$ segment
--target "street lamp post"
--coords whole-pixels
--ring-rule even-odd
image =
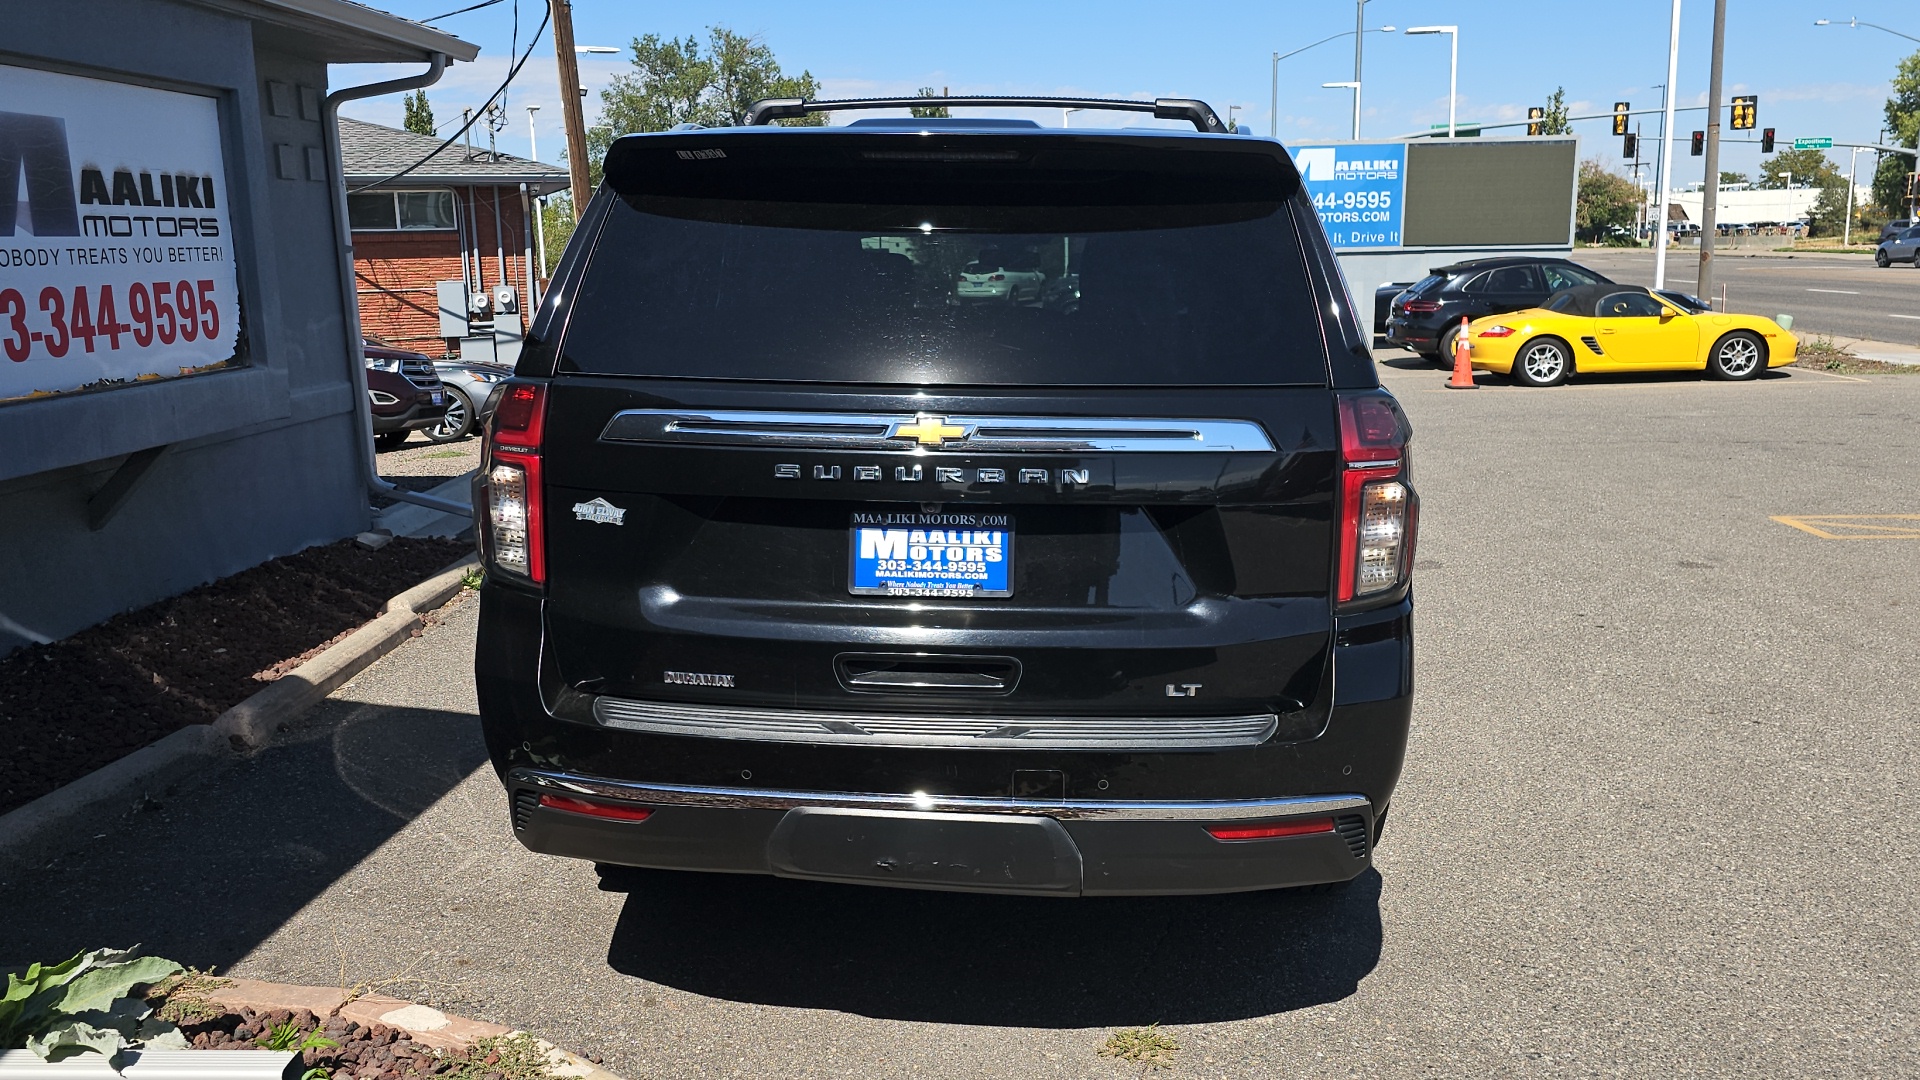
[[[1666,258],[1668,245],[1667,224],[1671,194],[1672,153],[1665,143],[1671,138],[1675,97],[1673,90],[1677,77],[1678,49],[1681,20],[1681,0],[1671,0],[1671,15],[1669,61],[1663,107],[1664,122],[1662,140],[1664,154],[1659,177],[1659,227],[1655,245],[1654,289],[1662,289],[1665,285]]]
[[[1341,81],[1322,83],[1323,88],[1346,88],[1352,90],[1354,98],[1354,113],[1352,138],[1357,141],[1359,139],[1360,121],[1359,105],[1361,84],[1357,81]]]
[[[535,227],[536,255],[540,269],[539,273],[543,278],[546,272],[545,266],[544,215],[542,211],[544,204],[544,197],[534,199],[533,214]],[[536,114],[540,106],[530,105],[526,107],[529,125],[529,159],[538,163]]]
[[[1862,147],[1851,147],[1848,189],[1846,207],[1843,222],[1843,247],[1850,245],[1850,231],[1853,206],[1855,195],[1855,177],[1857,166],[1857,156]]]
[[[1270,118],[1270,137],[1277,137],[1278,91],[1279,84],[1278,71],[1279,62],[1321,45],[1352,34],[1352,31],[1342,31],[1286,53],[1272,53],[1272,92]],[[1388,25],[1377,28],[1372,28],[1366,32],[1395,32],[1396,26]]]
[[[1850,28],[1867,27],[1879,30],[1910,41],[1920,42],[1920,38],[1877,24],[1850,17],[1844,25]],[[1914,144],[1916,169],[1920,169],[1920,131],[1916,131]],[[1916,215],[1915,209],[1916,198],[1910,195],[1908,219],[1913,219]],[[1815,20],[1815,26],[1841,25],[1824,18]]]
[[[1449,35],[1451,57],[1450,68],[1448,138],[1456,137],[1456,125],[1458,53],[1458,25],[1435,26],[1410,27],[1404,32],[1408,35],[1422,35],[1445,34]]]

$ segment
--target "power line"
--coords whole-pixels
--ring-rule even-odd
[[[458,140],[493,103],[502,96],[511,82],[517,75],[537,45],[551,18],[551,7],[549,7],[527,48],[509,71],[506,78],[480,108],[469,116],[467,120],[434,150],[404,169],[376,181],[350,189],[349,194],[357,193],[381,186],[406,176],[424,165],[435,156]]]
[[[496,5],[505,0],[481,0],[481,2],[451,12],[418,21],[424,24],[428,24],[460,14]]]

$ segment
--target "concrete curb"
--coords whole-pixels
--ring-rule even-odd
[[[255,1010],[305,1009],[323,1018],[334,1013],[363,1025],[381,1024],[405,1030],[414,1042],[441,1050],[460,1051],[485,1038],[522,1033],[515,1029],[445,1013],[427,1006],[378,994],[353,995],[341,990],[232,978],[229,985],[205,992],[206,999],[234,1011],[246,1006]],[[548,1053],[549,1069],[555,1076],[602,1080],[620,1079],[580,1056],[557,1048],[543,1039],[536,1042]]]
[[[66,826],[86,818],[120,817],[138,808],[145,800],[242,751],[265,747],[282,727],[409,638],[423,624],[422,615],[440,607],[461,591],[466,574],[478,566],[478,556],[468,556],[389,600],[378,617],[218,717],[212,724],[189,726],[0,816],[0,864],[27,864],[62,854],[61,835]]]

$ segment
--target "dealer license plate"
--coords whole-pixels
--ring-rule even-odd
[[[1010,515],[1001,512],[890,510],[861,510],[853,513],[850,534],[850,592],[857,595],[964,598],[1012,596],[1013,529]]]

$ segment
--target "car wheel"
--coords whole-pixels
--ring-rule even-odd
[[[1454,351],[1459,332],[1457,324],[1442,334],[1438,343],[1439,348],[1434,360],[1440,367],[1451,368],[1454,362]]]
[[[452,387],[446,387],[448,398],[447,410],[439,424],[423,431],[427,438],[433,443],[446,443],[466,437],[473,429],[474,410],[471,402],[463,391]]]
[[[1759,337],[1749,332],[1737,331],[1723,336],[1713,347],[1708,364],[1708,371],[1714,378],[1737,381],[1756,378],[1767,366],[1766,346]]]
[[[402,446],[407,440],[411,432],[404,430],[399,431],[376,434],[374,438],[376,449],[381,450],[393,450]]]
[[[1442,365],[1443,361],[1442,354],[1435,352],[1418,352],[1417,355],[1422,359],[1429,363],[1437,366]]]
[[[1875,263],[1877,267],[1882,268],[1888,267],[1890,261],[1884,249],[1876,251],[1874,258]]]
[[[1515,381],[1534,387],[1548,387],[1563,383],[1571,372],[1572,360],[1569,350],[1562,342],[1551,338],[1539,338],[1525,344],[1516,355],[1512,371]]]

